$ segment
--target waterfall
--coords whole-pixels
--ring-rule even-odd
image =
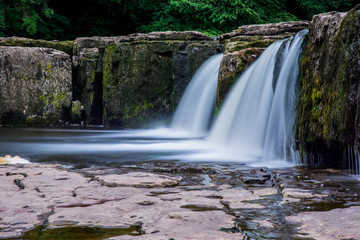
[[[192,79],[186,89],[176,110],[171,123],[171,129],[190,132],[193,134],[203,134],[208,130],[212,120],[215,107],[218,76],[219,68],[222,57],[223,54],[216,54],[204,62]]]
[[[209,138],[210,142],[214,145],[221,148],[224,153],[229,156],[234,156],[240,160],[295,160],[295,154],[293,148],[293,127],[295,112],[295,106],[296,96],[295,91],[298,75],[298,62],[302,47],[303,38],[307,34],[307,30],[303,30],[294,37],[276,42],[269,46],[262,54],[239,78],[226,98]]]

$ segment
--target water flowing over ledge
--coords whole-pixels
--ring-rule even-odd
[[[216,54],[203,63],[199,70],[198,70],[186,89],[176,110],[171,123],[171,128],[175,130],[182,130],[190,132],[193,134],[204,134],[209,129],[215,109],[216,95],[219,67],[223,54]]]
[[[293,133],[293,128],[296,98],[295,91],[298,75],[298,62],[302,47],[303,38],[307,34],[307,30],[303,30],[294,37],[276,42],[266,49],[259,59],[242,74],[226,99],[218,118],[211,133],[209,138],[210,142],[221,148],[225,155],[231,158],[242,158],[266,161],[277,160],[295,162],[296,156],[293,147],[294,140]]]
[[[303,38],[307,31],[303,31],[294,37],[286,40],[279,41],[270,46],[253,65],[249,67],[238,80],[225,102],[211,131],[207,131],[212,120],[214,111],[216,91],[217,77],[222,54],[215,55],[206,61],[198,71],[189,85],[175,114],[170,128],[166,129],[111,131],[95,131],[91,130],[58,132],[54,130],[42,132],[38,130],[19,130],[19,136],[10,137],[11,141],[3,142],[1,148],[6,150],[7,154],[19,154],[33,161],[55,161],[77,165],[102,164],[145,161],[150,160],[170,160],[232,162],[242,163],[252,166],[261,166],[280,167],[289,166],[288,161],[295,160],[295,154],[293,150],[293,127],[295,100],[295,88],[297,80],[297,66]],[[11,130],[3,132],[3,139],[8,139],[12,134]]]

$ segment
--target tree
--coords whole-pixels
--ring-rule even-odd
[[[284,21],[303,20],[310,20],[313,15],[330,11],[347,11],[356,4],[358,0],[229,0],[60,0],[0,0],[0,36],[20,36],[36,38],[65,40],[83,36],[91,36],[96,35],[100,36],[123,35],[135,32],[165,31],[170,30],[182,31],[187,30],[197,30],[214,36],[237,29],[241,25],[265,23],[272,23]]]
[[[0,3],[1,11],[0,36],[16,34],[17,35],[28,36],[28,35],[32,36],[36,34],[38,30],[39,23],[46,19],[50,19],[54,14],[53,10],[49,8],[47,4],[48,0],[2,0]]]
[[[236,29],[239,25],[262,23],[284,21],[297,20],[295,16],[287,12],[285,4],[280,0],[248,1],[250,0],[169,0],[158,12],[154,12],[153,17],[153,21],[146,25],[139,26],[138,30],[145,32],[151,31],[176,30],[198,30],[212,35],[216,35]]]

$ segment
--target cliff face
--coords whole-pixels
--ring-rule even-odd
[[[322,164],[346,167],[346,163],[341,160],[349,158],[359,146],[359,90],[360,68],[360,4],[347,13],[328,13],[314,16],[310,25],[308,40],[303,53],[300,64],[300,93],[298,110],[296,135],[300,142],[301,157],[309,164]]]

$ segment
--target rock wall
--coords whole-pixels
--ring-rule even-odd
[[[74,65],[76,70],[74,88],[75,98],[80,100],[85,107],[86,123],[91,124],[98,124],[102,122],[109,127],[138,128],[157,121],[165,121],[169,119],[180,99],[189,81],[202,62],[211,56],[223,50],[220,43],[199,32],[160,32],[147,34],[133,34],[128,36],[114,37],[106,37],[80,38],[75,40],[74,47]]]
[[[167,121],[172,114],[193,74],[204,61],[211,56],[222,51],[222,47],[219,42],[199,32],[158,32],[146,34],[132,34],[127,36],[79,38],[74,41],[65,42],[37,40],[14,37],[8,38],[0,38],[1,53],[0,80],[0,125],[42,125],[72,123],[83,123],[89,125],[99,125],[104,124],[108,127],[118,127],[122,128],[143,127],[147,124],[158,120]]]
[[[17,46],[18,52],[30,52],[21,57],[21,66],[32,71],[44,72],[44,77],[33,73],[32,82],[28,81],[21,85],[12,83],[12,90],[8,87],[10,80],[20,78],[13,75],[11,64],[16,60],[14,51],[7,54],[12,60],[3,64],[1,71],[3,73],[1,85],[2,97],[0,104],[7,106],[2,108],[0,116],[2,125],[41,125],[71,123],[91,125],[104,125],[108,127],[133,128],[145,127],[147,124],[159,121],[165,122],[169,120],[193,74],[207,58],[224,50],[224,56],[220,69],[217,102],[219,108],[228,91],[241,73],[261,54],[265,47],[277,40],[287,37],[308,26],[308,22],[290,22],[286,23],[243,26],[231,33],[222,35],[216,40],[199,32],[158,32],[146,34],[132,34],[127,36],[111,37],[97,37],[79,38],[74,41],[46,41],[14,37],[8,38],[0,38],[0,45],[5,50]],[[43,52],[44,56],[35,57],[40,51],[35,47],[45,47],[65,59],[66,67],[50,63],[36,64],[36,58],[49,59],[50,55]],[[47,92],[36,95],[32,89],[39,89],[46,85],[48,65],[51,65],[52,72],[65,73],[61,75],[52,74],[52,82],[57,86],[50,89],[36,90]],[[55,84],[65,82],[66,90]],[[66,98],[60,99],[66,91]],[[42,98],[39,103],[34,100]],[[26,100],[30,105],[23,104]]]
[[[72,98],[72,84],[71,77],[72,71],[71,64],[71,60],[68,54],[60,51],[48,48],[26,47],[0,47],[0,125],[9,124],[24,124],[37,125],[62,124],[69,120],[69,110]]]
[[[202,62],[211,56],[220,51],[221,47],[217,42],[199,41],[195,42],[191,41],[179,41],[153,41],[125,43],[116,44],[108,46],[105,51],[103,88],[104,112],[104,120],[105,124],[110,126],[115,125],[130,127],[138,127],[147,123],[169,118],[174,111],[189,81]]]
[[[73,65],[74,99],[78,100],[83,106],[84,112],[83,117],[78,118],[78,122],[83,122],[88,125],[102,125],[103,123],[102,114],[103,116],[102,91],[103,87],[102,78],[103,72],[102,61],[104,49],[100,50],[99,48],[93,47],[91,48],[81,48],[74,53],[76,54],[73,58]],[[77,46],[79,40],[75,40],[75,46]]]
[[[298,110],[296,135],[299,140],[300,151],[304,162],[310,165],[321,165],[341,167],[348,167],[349,163],[345,160],[353,159],[359,145],[359,113],[360,45],[360,4],[347,13],[340,13],[334,12],[314,16],[311,22],[308,40],[301,59],[300,74],[300,93]]]

